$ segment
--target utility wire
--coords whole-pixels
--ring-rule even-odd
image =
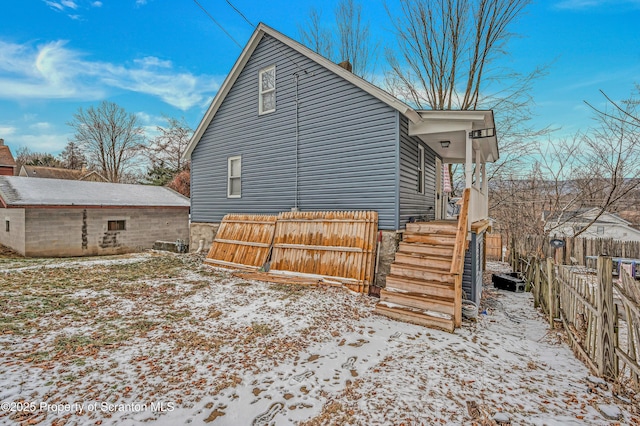
[[[228,0],[225,1],[244,19],[251,27],[255,28],[255,25],[250,21],[248,19],[241,11]]]
[[[240,47],[242,50],[243,46],[234,39],[229,32],[226,31],[222,26],[197,0],[193,0],[196,5],[213,21],[238,47]]]

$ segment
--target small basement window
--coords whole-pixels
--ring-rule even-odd
[[[417,180],[418,178],[417,187],[417,192],[421,194],[425,194],[425,151],[423,145],[418,145],[418,157]]]
[[[275,64],[273,66],[260,70],[259,75],[259,114],[263,114],[275,111],[276,107],[276,73]]]
[[[108,223],[108,231],[121,231],[126,230],[126,221],[124,220],[109,220]]]
[[[228,198],[241,198],[241,156],[237,156],[235,157],[228,157]]]

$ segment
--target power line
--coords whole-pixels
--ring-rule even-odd
[[[244,47],[234,39],[229,32],[227,32],[221,24],[216,21],[213,17],[197,0],[193,0],[194,2],[221,30],[233,41],[236,45],[242,49]]]
[[[255,28],[255,25],[250,21],[248,19],[241,11],[228,0],[225,1],[243,18],[252,28]]]

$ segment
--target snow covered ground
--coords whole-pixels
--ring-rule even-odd
[[[373,314],[375,299],[339,289],[296,286],[250,281],[202,266],[194,256],[147,253],[104,263],[96,259],[52,262],[26,268],[14,259],[0,264],[0,424],[40,424],[275,425],[490,424],[508,420],[513,424],[565,425],[617,423],[607,417],[621,416],[618,424],[640,424],[640,400],[630,390],[618,398],[610,386],[593,378],[564,342],[560,331],[550,330],[541,315],[533,309],[530,294],[499,291],[487,286],[478,322],[465,322],[455,335],[402,323]],[[504,269],[504,264],[488,264],[489,268]]]

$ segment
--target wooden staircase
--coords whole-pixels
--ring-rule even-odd
[[[461,311],[463,260],[466,247],[468,199],[468,189],[463,198],[463,205],[458,221],[437,221],[407,224],[405,232],[389,274],[386,279],[386,288],[381,290],[380,301],[375,308],[376,312],[391,318],[451,332],[461,325]]]

